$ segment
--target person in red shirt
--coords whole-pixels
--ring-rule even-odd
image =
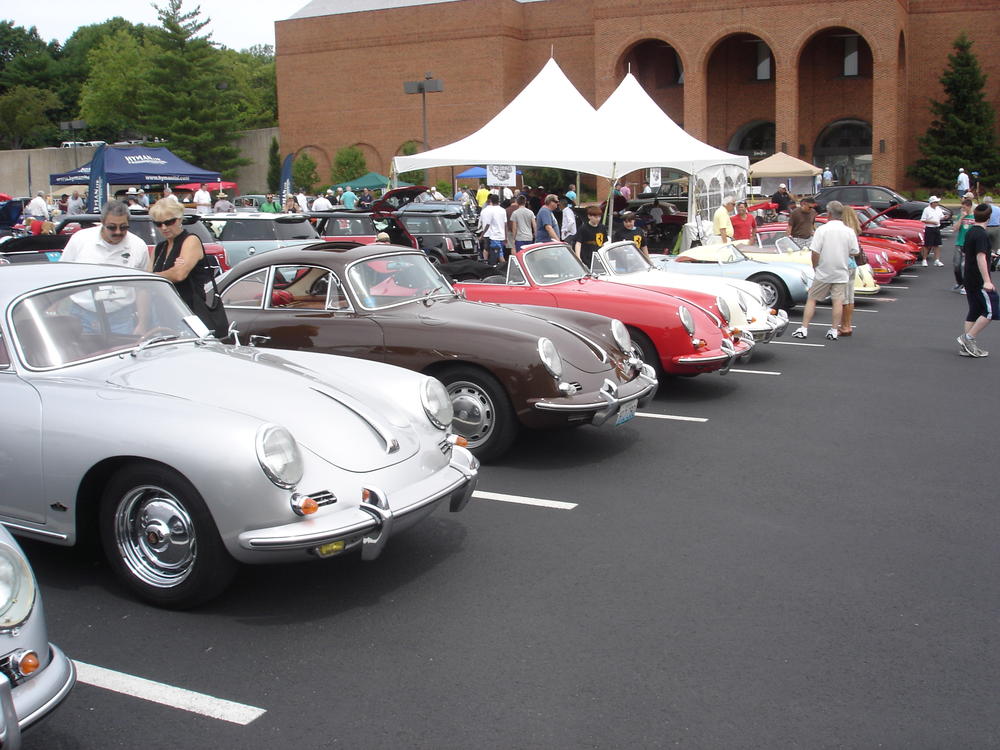
[[[756,232],[756,222],[755,217],[748,212],[747,204],[744,200],[737,203],[737,213],[731,219],[733,230],[733,240],[755,240]]]

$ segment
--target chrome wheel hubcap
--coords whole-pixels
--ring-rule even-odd
[[[114,518],[114,534],[120,556],[130,573],[147,585],[159,588],[170,588],[184,581],[191,573],[196,557],[196,538],[193,520],[181,501],[168,491],[156,486],[141,486],[130,490],[119,503]]]
[[[447,387],[452,401],[454,411],[453,428],[457,433],[468,440],[470,447],[477,447],[488,440],[495,428],[495,409],[492,401],[479,385],[465,381],[458,381]]]

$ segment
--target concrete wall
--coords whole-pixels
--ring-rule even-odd
[[[53,190],[48,183],[49,174],[66,172],[91,161],[96,147],[80,147],[76,149],[47,148],[41,149],[0,151],[0,191],[16,197],[33,195],[38,190],[70,193],[75,186],[56,186]],[[237,181],[240,193],[264,193],[267,186],[268,152],[272,138],[280,135],[277,127],[244,131],[236,143],[242,155],[252,163],[237,170]]]

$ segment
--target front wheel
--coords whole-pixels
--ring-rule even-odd
[[[753,281],[761,286],[764,294],[764,303],[769,307],[776,309],[789,309],[790,305],[790,295],[783,281],[779,278],[771,274],[763,274],[749,278],[749,281]]]
[[[489,373],[475,368],[462,366],[451,368],[439,376],[451,398],[454,411],[453,428],[455,432],[468,440],[468,447],[479,460],[484,462],[492,460],[506,452],[516,437],[519,425],[508,395],[498,380]]]
[[[645,363],[653,367],[658,379],[662,379],[664,373],[658,352],[649,338],[642,332],[634,328],[628,328],[634,349],[638,357]]]
[[[126,466],[115,473],[102,494],[99,515],[100,534],[105,554],[114,572],[125,585],[141,598],[157,606],[178,609],[190,608],[215,597],[228,586],[237,569],[237,564],[226,550],[205,503],[195,488],[181,475],[166,467],[150,463],[137,463]]]

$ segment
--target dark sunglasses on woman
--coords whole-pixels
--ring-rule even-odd
[[[154,220],[152,223],[157,227],[161,227],[165,226],[169,227],[174,225],[178,221],[178,217],[174,217],[163,221],[158,221]]]

